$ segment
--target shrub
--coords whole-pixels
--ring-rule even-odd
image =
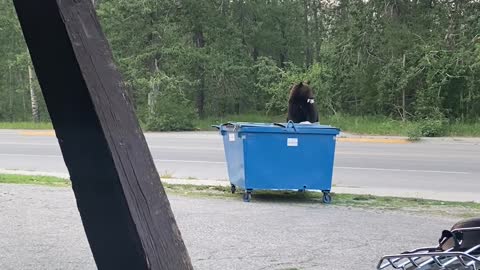
[[[427,119],[419,120],[408,132],[408,136],[410,140],[414,141],[418,140],[422,137],[435,137],[444,136],[447,132],[447,121],[444,119],[439,119],[425,118]]]
[[[421,135],[425,137],[436,137],[444,135],[446,132],[446,121],[442,119],[423,119],[419,124],[419,130]]]
[[[183,81],[170,78],[166,76],[162,76],[156,81],[158,84],[158,90],[150,94],[149,111],[146,123],[147,130],[152,131],[186,131],[194,129],[194,122],[196,118],[196,114],[194,108],[184,94],[184,88],[189,86],[188,82]]]

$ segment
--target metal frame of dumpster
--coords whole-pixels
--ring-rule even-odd
[[[244,190],[244,201],[250,201],[252,192],[256,190],[272,190],[319,191],[323,192],[323,203],[331,203],[331,189],[336,142],[336,138],[340,130],[334,127],[316,124],[272,123],[274,124],[236,122],[238,123],[227,123],[216,127],[220,130],[223,140],[228,172],[233,194],[238,189]]]

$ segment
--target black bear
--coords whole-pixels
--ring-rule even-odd
[[[288,111],[287,121],[291,121],[295,123],[307,122],[314,123],[319,122],[318,112],[316,111],[315,101],[312,88],[307,84],[310,82],[301,82],[296,84],[291,88],[290,93]]]

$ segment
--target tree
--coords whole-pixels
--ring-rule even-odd
[[[399,0],[342,0],[337,2],[314,0],[205,0],[153,0],[137,1],[115,0],[95,0],[95,4],[103,27],[112,45],[116,61],[125,77],[125,82],[134,99],[135,109],[145,124],[151,116],[149,98],[157,91],[155,81],[159,74],[189,82],[187,88],[182,88],[183,94],[200,117],[245,113],[283,113],[286,109],[284,99],[292,81],[309,77],[319,95],[320,109],[329,114],[379,115],[406,121],[437,117],[465,121],[477,119],[480,115],[480,94],[478,72],[478,33],[480,29],[480,2],[471,0],[462,1],[426,0],[415,1]],[[21,36],[11,3],[0,7],[0,64],[0,121],[13,121],[30,120],[32,95],[29,86],[27,51]],[[43,100],[38,94],[40,120],[46,118]]]

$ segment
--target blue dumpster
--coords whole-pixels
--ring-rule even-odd
[[[245,190],[244,201],[250,201],[252,190],[297,190],[301,191],[314,190],[323,192],[323,202],[327,203],[331,201],[330,191],[332,184],[332,178],[336,141],[336,137],[339,133],[339,129],[334,127],[316,124],[295,124],[291,122],[283,124],[273,124],[236,122],[224,124],[217,127],[223,137],[224,147],[232,193],[238,188]]]

